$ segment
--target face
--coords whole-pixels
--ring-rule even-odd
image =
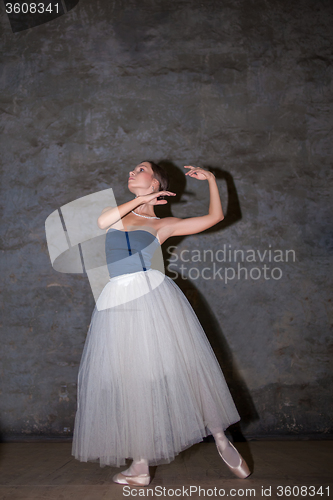
[[[154,174],[150,164],[147,162],[143,162],[138,165],[133,170],[129,172],[128,185],[129,190],[133,193],[137,195],[141,194],[147,194],[151,192],[153,187],[156,192],[159,186],[158,180],[154,179]]]

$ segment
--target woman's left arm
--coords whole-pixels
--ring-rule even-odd
[[[199,167],[186,166],[185,168],[190,168],[190,170],[184,174],[202,180],[207,180],[209,184],[210,197],[209,212],[207,215],[183,219],[179,218],[170,218],[170,228],[171,234],[168,236],[177,236],[195,234],[205,230],[215,225],[224,218],[221,201],[218,188],[214,174]]]

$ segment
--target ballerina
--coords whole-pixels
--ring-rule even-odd
[[[200,167],[186,166],[186,175],[209,183],[210,199],[208,215],[184,219],[173,217],[158,218],[154,211],[154,206],[168,203],[165,196],[176,196],[168,188],[168,179],[164,170],[152,161],[143,161],[129,173],[128,188],[135,198],[115,208],[108,207],[103,210],[97,222],[100,229],[106,230],[106,251],[110,280],[103,290],[99,299],[105,304],[101,311],[95,305],[80,365],[78,379],[78,403],[73,436],[72,454],[81,461],[99,460],[101,465],[124,465],[127,457],[133,459],[129,468],[115,475],[112,481],[125,485],[148,485],[150,481],[149,466],[170,463],[178,453],[212,433],[220,456],[233,473],[240,478],[249,477],[250,471],[245,461],[225,435],[225,429],[240,419],[219,364],[200,323],[186,297],[172,279],[149,265],[156,248],[172,236],[195,234],[215,225],[224,218],[218,187],[213,173]],[[139,293],[147,284],[149,279],[149,293]],[[114,305],[112,297],[117,297],[118,305]]]

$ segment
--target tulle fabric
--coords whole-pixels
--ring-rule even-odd
[[[240,419],[216,357],[200,323],[187,299],[174,281],[157,270],[151,269],[112,278],[104,288],[99,299],[104,308],[94,308],[79,369],[78,384],[78,399],[73,438],[72,454],[81,461],[99,461],[101,466],[124,466],[126,458],[147,458],[150,465],[157,465],[171,462],[177,454],[210,434],[223,430]],[[127,298],[137,290],[147,287],[147,276],[152,285],[151,290],[128,303]],[[114,297],[118,298],[118,305],[114,305]],[[113,307],[105,308],[108,303]]]

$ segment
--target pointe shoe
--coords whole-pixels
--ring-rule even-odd
[[[150,481],[150,475],[148,474],[143,474],[132,476],[123,475],[122,473],[115,474],[112,479],[116,483],[125,485],[140,486],[145,486],[149,485]]]
[[[242,478],[247,478],[251,473],[245,461],[230,441],[229,442],[230,446],[238,453],[240,460],[239,466],[235,467],[231,466],[225,459],[222,454],[217,444],[216,442],[216,444],[218,452],[222,459],[230,469],[237,477]]]

